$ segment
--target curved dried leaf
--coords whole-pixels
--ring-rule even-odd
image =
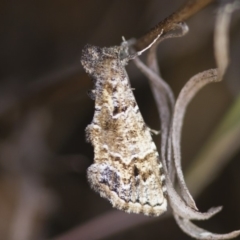
[[[183,198],[189,206],[197,210],[195,203],[186,185],[183,174],[181,166],[181,149],[180,145],[181,141],[181,134],[184,117],[187,107],[190,102],[199,90],[207,84],[216,81],[218,78],[218,73],[216,69],[211,69],[213,70],[208,70],[198,74],[191,78],[186,84],[181,91],[175,105],[173,117],[172,130],[172,141],[174,160],[177,176],[181,192]]]
[[[190,206],[185,203],[174,189],[171,181],[168,176],[169,172],[166,166],[166,148],[168,136],[169,123],[170,119],[170,113],[169,109],[167,105],[165,91],[164,92],[165,86],[165,82],[161,78],[145,65],[137,57],[134,61],[138,68],[146,75],[150,82],[153,87],[153,91],[155,95],[155,99],[157,103],[159,113],[161,120],[161,132],[162,136],[161,151],[161,155],[164,167],[166,174],[166,180],[169,198],[173,211],[178,214],[182,217],[189,219],[203,220],[211,218],[216,213],[222,209],[220,208],[212,209],[208,212],[204,213],[199,212],[196,208],[194,209],[190,204]],[[200,74],[207,78],[209,76],[206,74]]]
[[[174,213],[181,217],[185,219],[194,220],[206,220],[210,218],[220,211],[221,211],[222,207],[217,207],[209,209],[208,211],[203,213],[198,211],[198,210],[193,209],[186,204],[175,190],[168,175],[166,173],[166,183],[169,201],[172,209]],[[163,165],[165,171],[166,166],[164,161],[163,160]]]
[[[191,203],[192,198],[186,186],[182,172],[181,167],[181,150],[180,152],[181,131],[183,122],[183,118],[188,104],[196,93],[205,85],[211,82],[221,81],[229,62],[228,57],[228,44],[229,40],[228,33],[230,21],[231,14],[235,9],[240,4],[235,2],[232,4],[226,4],[219,12],[217,18],[215,33],[215,53],[217,64],[219,68],[218,70],[209,70],[199,74],[193,77],[185,86],[181,92],[179,97],[176,103],[175,108],[173,119],[172,134],[172,140],[175,163],[178,178],[182,196],[188,204]],[[198,227],[192,223],[186,218],[182,218],[180,214],[175,212],[174,216],[178,224],[184,232],[193,237],[199,239],[229,239],[234,238],[240,235],[240,231],[234,231],[230,233],[226,234],[215,234],[207,231]]]
[[[187,219],[183,219],[178,216],[174,214],[175,219],[178,224],[183,231],[190,236],[197,239],[205,239],[214,240],[227,239],[231,239],[236,237],[240,235],[240,231],[235,231],[225,234],[218,234],[212,233],[204,229],[200,228]]]

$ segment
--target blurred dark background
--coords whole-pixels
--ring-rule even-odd
[[[86,180],[86,170],[93,160],[93,150],[91,145],[85,142],[85,128],[92,120],[94,103],[85,93],[92,87],[92,83],[80,65],[81,49],[88,43],[103,47],[120,44],[123,35],[126,39],[141,36],[157,23],[178,9],[186,1],[182,0],[169,1],[165,0],[117,0],[59,1],[1,0],[0,6],[0,161],[0,239],[9,240],[51,239],[93,220],[112,209],[109,203],[91,190]],[[189,165],[228,110],[240,91],[240,20],[239,11],[234,14],[231,26],[231,64],[223,82],[210,85],[201,91],[189,106],[184,124],[182,150],[184,170]],[[213,51],[213,30],[218,3],[214,3],[187,21],[190,31],[185,37],[166,41],[159,46],[158,55],[163,78],[168,82],[177,96],[186,81],[196,73],[215,67]],[[204,190],[196,200],[199,209],[204,211],[213,206],[224,205],[223,211],[211,220],[199,223],[198,225],[214,232],[223,233],[240,228],[240,160],[240,152],[236,151],[217,178]],[[164,219],[161,218],[123,230],[103,239],[190,239],[178,227],[172,217]],[[159,130],[159,123],[155,105],[147,81],[131,62],[127,68],[137,100],[147,125]],[[94,232],[94,228],[88,231]],[[77,239],[83,239],[80,235]]]

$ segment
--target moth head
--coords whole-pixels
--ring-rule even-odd
[[[100,58],[101,58],[102,54],[102,49],[100,47],[94,46],[87,44],[83,49],[82,51],[81,62],[84,68],[87,73],[92,74],[94,72],[96,64],[98,63]]]

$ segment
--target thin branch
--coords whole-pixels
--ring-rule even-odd
[[[159,34],[163,29],[165,34],[170,31],[174,28],[176,23],[183,22],[185,21],[198,12],[211,3],[215,1],[216,0],[189,0],[184,6],[174,13],[160,22],[146,34],[142,37],[138,39],[134,45],[134,48],[139,51],[149,45]]]

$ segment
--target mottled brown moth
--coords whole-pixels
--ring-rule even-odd
[[[101,196],[109,200],[113,206],[121,210],[131,213],[142,213],[146,215],[158,216],[164,212],[167,207],[165,179],[162,165],[155,145],[151,136],[150,130],[146,125],[140,112],[131,88],[125,66],[129,60],[141,54],[144,50],[132,55],[128,54],[128,47],[125,41],[121,46],[107,47],[102,48],[90,45],[86,45],[82,53],[81,62],[85,70],[94,81],[95,88],[91,92],[91,96],[95,101],[95,113],[91,124],[87,126],[86,131],[87,140],[91,142],[94,148],[94,163],[87,169],[87,176],[91,186],[95,191],[99,192]]]

